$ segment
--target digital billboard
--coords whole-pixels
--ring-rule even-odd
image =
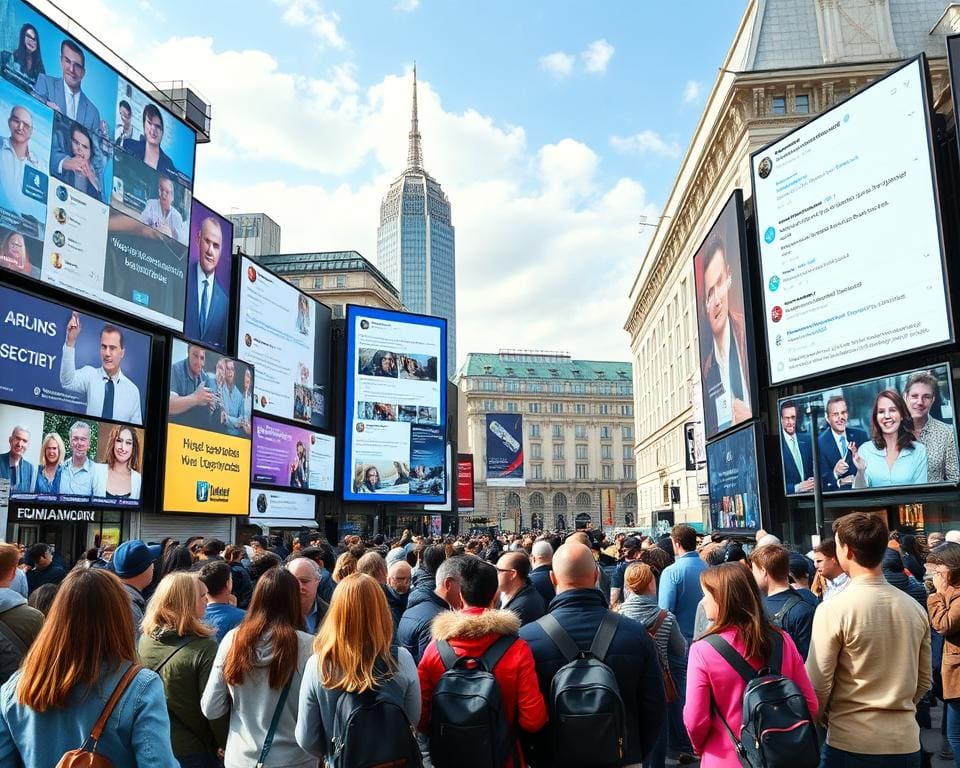
[[[297,426],[290,425],[255,416],[253,420],[252,451],[252,480],[254,484],[268,485],[299,490],[333,491],[335,452],[335,438]]]
[[[751,307],[749,282],[744,280],[746,260],[746,242],[742,192],[738,188],[731,196],[695,254],[693,259],[700,356],[700,377],[706,439],[711,439],[724,430],[750,420],[755,412],[757,386],[752,322],[750,314],[745,308]]]
[[[753,197],[762,274],[762,286],[771,384],[776,384],[952,341],[953,333],[946,279],[930,128],[925,57],[920,56],[752,155]]]
[[[142,426],[144,422],[151,344],[149,336],[87,314],[0,285],[0,398],[39,409],[52,409]]]
[[[474,508],[474,477],[473,454],[458,454],[457,459],[457,503],[458,511],[472,511]]]
[[[821,491],[825,493],[853,491],[872,488],[935,485],[956,485],[960,478],[950,365],[942,364],[783,398],[779,402],[781,460],[786,495],[813,493],[814,475],[819,476]],[[813,467],[811,408],[818,408],[818,468]]]
[[[525,486],[524,469],[522,415],[515,413],[487,413],[486,418],[486,473],[488,486]]]
[[[88,49],[25,2],[11,0],[5,6],[0,33],[0,112],[8,116],[0,170],[0,266],[97,302],[129,312],[170,329],[182,331],[184,283],[196,136],[194,130],[125,79]]]
[[[252,401],[254,390],[254,374],[251,366],[195,344],[174,339],[171,345],[165,471],[163,489],[163,511],[174,512],[244,515],[248,509],[250,482],[252,419]]]
[[[713,530],[755,531],[763,526],[762,515],[762,490],[759,469],[761,458],[759,454],[758,431],[755,425],[748,425],[732,432],[707,445],[707,462],[710,522]]]
[[[241,263],[237,356],[257,367],[257,387],[253,408],[265,414],[293,420],[321,428],[329,427],[330,309],[245,256]]]
[[[274,527],[312,527],[316,525],[315,499],[312,495],[252,488],[250,492],[249,509],[249,519],[251,523]]]
[[[446,321],[442,318],[348,305],[346,320],[346,343],[347,353],[344,456],[344,501],[354,501],[390,501],[440,503],[446,498]]]
[[[139,507],[143,483],[144,461],[144,430],[137,426],[96,420],[81,416],[0,404],[0,480],[10,480],[10,499],[64,504],[122,507]]]
[[[227,351],[227,337],[230,326],[233,271],[232,236],[233,224],[195,199],[192,202],[190,221],[189,258],[187,268],[184,337],[222,352]]]

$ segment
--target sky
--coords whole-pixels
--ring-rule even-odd
[[[641,0],[585,3],[562,0],[459,2],[452,0],[191,0],[58,0],[58,5],[152,81],[186,80],[212,104],[212,142],[198,147],[194,195],[220,213],[264,211],[281,225],[283,252],[356,250],[375,264],[380,199],[405,165],[410,124],[412,67],[416,61],[424,165],[450,198],[456,235],[458,356],[509,349],[564,351],[587,360],[630,360],[629,339],[623,328],[629,309],[628,292],[641,264],[652,229],[637,222],[654,222],[670,191],[681,160],[746,5],[746,0]]]

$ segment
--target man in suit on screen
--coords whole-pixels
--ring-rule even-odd
[[[823,430],[818,437],[819,463],[822,491],[846,490],[852,488],[857,471],[853,458],[852,449],[863,444],[869,439],[866,433],[859,429],[848,427],[848,409],[843,395],[829,397],[826,407],[826,416],[829,428]]]
[[[810,437],[797,431],[798,408],[795,402],[787,400],[780,405],[781,436],[781,451],[784,473],[784,480],[787,494],[804,493],[813,491],[814,482],[812,452],[812,445]]]
[[[187,298],[185,324],[185,336],[222,350],[225,348],[229,310],[229,299],[216,279],[216,271],[222,254],[223,236],[221,224],[213,217],[208,217],[202,221],[198,231],[196,244],[198,255],[197,265],[188,270],[187,281]]]

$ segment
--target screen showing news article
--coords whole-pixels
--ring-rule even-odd
[[[947,341],[951,333],[945,286],[925,99],[926,75],[920,58],[896,71],[752,157],[755,210],[759,237],[771,383],[779,383]]]

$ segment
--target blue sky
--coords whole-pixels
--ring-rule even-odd
[[[425,165],[450,195],[457,234],[459,354],[510,347],[557,349],[596,359],[630,359],[625,322],[628,291],[646,247],[646,234],[635,225],[641,215],[655,216],[669,192],[682,155],[745,7],[745,0],[598,2],[514,2],[270,0],[240,2],[63,0],[62,7],[154,81],[187,79],[209,98],[213,107],[213,142],[199,148],[195,187],[198,198],[221,212],[262,209],[282,224],[283,251],[355,249],[374,262],[379,199],[405,162],[410,103],[410,65],[417,60]]]

